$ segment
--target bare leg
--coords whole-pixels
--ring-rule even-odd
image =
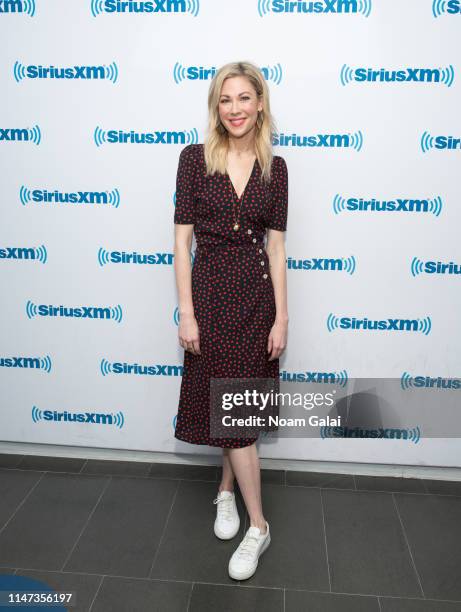
[[[223,491],[223,490],[232,492],[234,489],[234,481],[235,475],[232,468],[229,458],[229,448],[223,448],[223,460],[222,477],[221,482],[219,487],[219,491]]]
[[[262,512],[261,491],[260,468],[259,456],[257,452],[256,443],[246,447],[234,449],[229,449],[229,457],[232,468],[238,482],[250,519],[250,526],[258,527],[262,533],[266,533],[266,522]]]

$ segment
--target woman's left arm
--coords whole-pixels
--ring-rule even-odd
[[[274,290],[276,309],[276,318],[268,338],[268,344],[267,349],[270,354],[269,361],[279,357],[285,348],[287,343],[288,325],[287,286],[286,263],[286,257],[284,237],[284,232],[269,228],[268,232],[266,249],[269,259],[270,273]]]

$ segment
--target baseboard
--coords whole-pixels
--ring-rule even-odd
[[[0,442],[0,453],[9,454],[36,455],[119,461],[131,461],[204,465],[221,465],[220,455],[206,455],[160,452],[135,451],[122,449],[112,449],[75,446],[10,442]],[[266,469],[329,473],[430,479],[456,481],[461,481],[461,468],[451,467],[399,465],[363,463],[273,459],[261,458],[260,463],[262,468]]]

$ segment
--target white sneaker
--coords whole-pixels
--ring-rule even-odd
[[[235,492],[225,491],[221,491],[212,503],[217,504],[217,514],[214,526],[214,533],[219,538],[225,540],[233,538],[239,530],[240,524],[240,520],[236,505],[235,496]]]
[[[249,528],[239,546],[232,556],[229,562],[229,576],[237,580],[244,580],[250,578],[255,572],[257,568],[259,556],[267,549],[271,541],[269,529],[269,525],[266,520],[267,533],[261,534],[259,528],[253,526]]]

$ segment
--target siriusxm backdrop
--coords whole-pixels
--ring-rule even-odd
[[[454,386],[460,378],[460,190],[461,132],[460,57],[461,0],[369,0],[353,1],[215,0],[137,1],[99,0],[0,0],[0,86],[1,224],[0,269],[2,288],[0,330],[1,440],[111,448],[213,454],[221,450],[186,444],[173,438],[184,354],[177,340],[177,301],[173,264],[173,245],[176,168],[180,151],[188,143],[203,142],[206,125],[206,98],[211,76],[225,62],[246,59],[258,64],[268,82],[279,134],[274,150],[286,159],[289,171],[289,211],[286,237],[290,324],[288,347],[280,363],[283,381],[322,380],[367,377],[395,377],[416,388]],[[458,440],[421,440],[418,444],[386,440],[319,440],[307,439],[262,440],[261,457],[461,466]]]

